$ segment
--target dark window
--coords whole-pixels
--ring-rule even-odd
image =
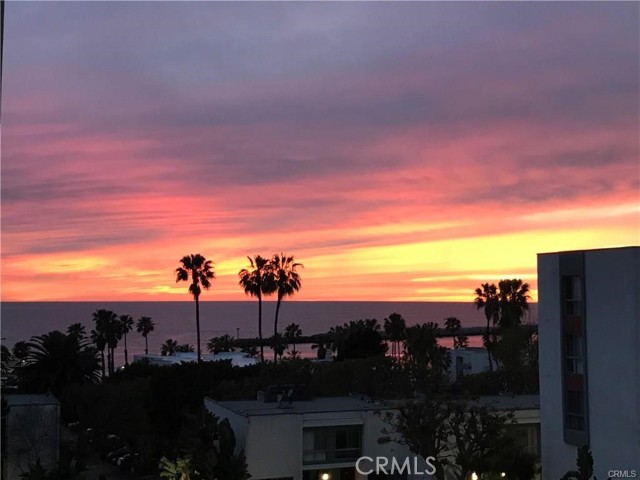
[[[348,461],[354,461],[361,456],[361,450],[362,426],[340,426],[338,427],[325,427],[304,429],[303,436],[303,462],[306,464],[326,463]]]

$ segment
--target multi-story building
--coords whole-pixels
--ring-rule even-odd
[[[627,476],[640,478],[640,246],[540,254],[538,258],[539,316],[539,344],[542,462],[542,478],[559,478],[569,470],[575,469],[576,449],[587,444],[592,450],[596,477],[601,478]]]
[[[273,402],[266,398],[254,400],[224,401],[205,400],[205,405],[210,412],[223,419],[228,419],[236,437],[237,451],[244,450],[249,472],[254,480],[358,480],[387,478],[374,471],[376,459],[388,459],[386,469],[389,473],[394,458],[402,465],[408,457],[411,468],[387,477],[397,479],[430,479],[428,461],[415,455],[404,445],[394,442],[382,444],[378,442],[388,427],[376,412],[393,410],[393,406],[361,396],[315,398],[290,402]],[[500,410],[513,410],[518,425],[509,425],[518,441],[531,453],[538,454],[539,421],[538,396],[500,396],[483,398],[483,402]]]

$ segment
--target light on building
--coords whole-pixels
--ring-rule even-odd
[[[321,476],[321,480],[330,480],[330,474],[325,472]]]
[[[502,472],[501,475],[502,478],[506,477],[506,473],[504,472]]]
[[[471,476],[471,480],[477,480],[479,479],[478,475],[474,472],[472,472]]]

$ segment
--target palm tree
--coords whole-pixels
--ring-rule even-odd
[[[14,359],[18,361],[18,364],[22,364],[26,359],[29,353],[29,347],[27,342],[23,341],[20,341],[15,343],[12,349],[12,354]]]
[[[66,386],[75,382],[80,384],[97,381],[100,368],[98,364],[97,353],[88,341],[79,339],[76,335],[66,335],[59,331],[53,331],[43,335],[32,337],[28,344],[29,352],[24,365],[19,370],[19,376],[22,386],[29,390],[40,392],[52,391],[57,397]]]
[[[494,327],[499,321],[500,311],[496,284],[483,283],[480,287],[475,289],[476,298],[474,300],[474,304],[478,310],[483,309],[486,319],[486,329],[483,338],[484,345],[487,350],[490,370],[493,371],[492,349],[491,330],[491,324],[492,322]]]
[[[264,362],[264,350],[262,330],[262,296],[275,292],[276,287],[270,261],[260,255],[256,255],[254,259],[247,257],[250,263],[250,269],[243,269],[238,273],[239,279],[239,284],[243,289],[245,293],[258,299],[258,328],[261,362]]]
[[[185,255],[180,261],[181,265],[175,270],[176,276],[176,282],[192,280],[188,290],[193,295],[196,306],[197,347],[197,362],[201,361],[200,321],[199,316],[199,297],[201,293],[201,287],[208,289],[212,286],[210,280],[215,278],[212,261],[199,254]]]
[[[400,347],[399,349],[400,341],[404,338],[406,330],[406,323],[403,317],[397,313],[393,313],[389,315],[389,317],[384,319],[384,329],[391,343],[392,350],[391,353],[393,357],[400,355]]]
[[[142,316],[137,322],[136,327],[137,332],[141,333],[145,340],[145,354],[148,355],[148,334],[153,331],[155,326],[153,321],[152,321],[151,317]]]
[[[74,323],[68,326],[67,329],[67,334],[70,335],[75,335],[79,337],[77,338],[84,339],[86,338],[86,333],[85,326],[81,323],[77,322],[79,323]]]
[[[161,350],[161,355],[164,356],[170,356],[174,354],[179,346],[177,341],[173,339],[167,339],[163,345],[162,343]]]
[[[129,315],[121,315],[119,319],[121,326],[122,333],[124,338],[125,365],[129,365],[128,359],[127,338],[127,334],[133,329],[134,323],[133,318]]]
[[[91,339],[101,353],[102,369],[102,376],[105,377],[104,353],[105,347],[107,350],[107,368],[110,375],[113,371],[113,358],[112,360],[113,351],[117,345],[117,331],[118,327],[115,325],[117,321],[117,316],[113,311],[102,309],[98,309],[93,314],[93,320],[95,323],[95,329],[91,331]]]
[[[507,328],[519,325],[524,314],[529,308],[528,300],[530,299],[530,288],[528,283],[524,283],[521,279],[505,279],[499,281],[498,288],[498,299],[500,312],[499,325],[502,328]]]
[[[301,279],[299,275],[295,270],[299,267],[305,267],[301,264],[295,262],[293,256],[287,256],[283,253],[279,255],[275,253],[270,262],[274,280],[278,299],[276,307],[274,325],[274,338],[277,338],[278,332],[278,318],[282,300],[286,297],[293,296],[301,287]],[[274,363],[277,359],[277,354],[274,350]]]
[[[293,347],[291,355],[294,359],[298,353],[295,348],[296,344],[296,341],[302,337],[302,331],[299,325],[294,323],[290,323],[285,329],[284,339],[285,343],[292,343]]]

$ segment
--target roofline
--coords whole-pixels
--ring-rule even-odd
[[[537,256],[554,255],[562,254],[581,253],[608,251],[622,250],[629,249],[633,250],[638,249],[640,250],[640,245],[631,245],[629,246],[607,247],[596,248],[560,251],[549,252],[537,253]]]

